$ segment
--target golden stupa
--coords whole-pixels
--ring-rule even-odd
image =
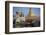
[[[29,17],[34,16],[36,15],[32,12],[31,8],[30,8],[28,16],[31,16]]]
[[[26,19],[34,19],[35,15],[32,11],[31,8],[30,8],[28,16],[27,15]]]

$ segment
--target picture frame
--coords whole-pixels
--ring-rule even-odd
[[[32,33],[32,32],[44,32],[45,31],[45,3],[37,3],[37,2],[20,2],[20,1],[5,1],[5,32],[6,34],[16,34],[16,33]],[[22,29],[18,28],[16,29],[16,28],[14,28],[11,26],[12,24],[11,23],[13,23],[12,21],[14,20],[12,18],[13,18],[13,14],[14,14],[14,12],[12,12],[13,11],[12,8],[14,9],[13,7],[15,7],[17,9],[18,6],[18,9],[23,9],[21,7],[30,7],[31,6],[31,9],[33,7],[35,8],[36,7],[37,8],[38,7],[39,8],[40,7],[41,9],[40,10],[41,12],[40,13],[41,13],[41,15],[40,16],[41,16],[40,21],[41,22],[40,24],[41,24],[40,26],[41,26],[41,30],[40,27],[39,28],[36,27],[36,28],[34,27],[32,28],[32,27],[29,27],[29,28],[26,27],[26,28],[25,27],[24,28],[22,27]],[[12,22],[10,23],[10,21]],[[12,30],[12,28],[14,29]],[[37,29],[39,29],[38,31]],[[23,8],[26,9],[26,8]],[[37,5],[35,6],[35,5]],[[12,27],[10,28],[10,27]],[[28,30],[28,29],[30,29]],[[16,6],[16,7],[15,6]],[[41,6],[41,7],[40,7]],[[12,8],[11,8],[12,7]],[[19,7],[20,7],[20,8]],[[15,10],[16,11],[16,10]],[[12,13],[11,12],[12,12]],[[11,13],[11,14],[10,14]],[[13,13],[13,14],[12,13]],[[12,15],[11,14],[12,14]],[[10,15],[10,16],[9,16]],[[42,16],[41,15],[42,15]],[[12,20],[11,19],[12,19]],[[43,22],[43,23],[42,22]],[[41,23],[42,23],[42,24]],[[18,30],[19,29],[19,30]],[[26,30],[26,31],[25,31]],[[30,31],[31,30],[31,31]]]

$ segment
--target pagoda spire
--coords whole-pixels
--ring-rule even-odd
[[[32,13],[31,9],[30,7],[28,16],[31,16],[31,11]]]
[[[27,16],[31,16],[29,17],[34,16],[36,15],[33,13],[31,7],[29,10],[29,15]]]

